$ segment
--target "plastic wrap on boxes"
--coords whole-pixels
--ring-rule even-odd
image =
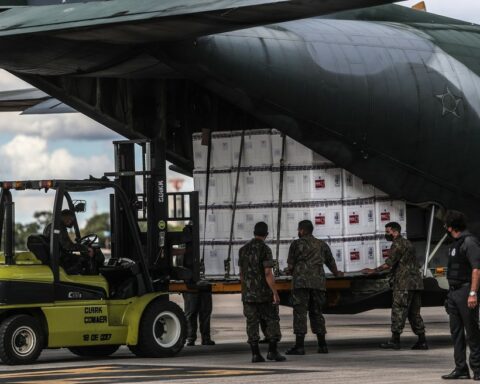
[[[311,213],[312,215],[311,208],[307,206],[302,206],[302,204],[290,204],[286,205],[283,205],[281,215],[281,225],[280,238],[287,240],[295,239],[298,235],[298,223],[303,220],[312,220]],[[273,221],[276,225],[278,218],[278,205],[275,205],[273,209]]]
[[[298,142],[287,136],[286,141],[284,163],[286,165],[314,165],[332,163],[324,157],[314,152]],[[282,139],[280,131],[273,130],[271,136],[272,154],[273,166],[279,166],[282,153]]]
[[[254,130],[245,132],[244,143],[244,147],[242,157],[242,167],[257,167],[270,166],[272,162],[271,135],[271,130],[263,129],[265,130]],[[233,167],[237,167],[240,150],[242,131],[234,131],[231,136],[232,144],[232,149],[231,154]]]
[[[397,200],[381,199],[377,199],[375,204],[376,216],[376,230],[379,232],[383,232],[385,229],[385,225],[391,222],[398,222],[402,228],[402,232],[406,231],[406,203],[402,201]]]
[[[343,202],[344,222],[344,234],[349,236],[350,235],[371,234],[376,232],[375,217],[375,205],[373,199],[364,199],[360,200],[349,200]]]
[[[210,241],[205,242],[201,242],[201,254],[204,254],[205,276],[216,277],[223,277],[225,274],[225,266],[224,262],[228,256],[228,242]],[[230,275],[234,275],[237,273],[238,247],[232,245],[232,250],[230,266]]]
[[[292,240],[282,240],[280,241],[279,252],[279,256],[278,260],[279,270],[284,271],[286,267],[287,269],[288,263],[287,265],[288,253],[290,247],[291,241]],[[276,241],[273,239],[268,242],[268,246],[270,247],[272,251],[273,259],[276,260]]]
[[[365,268],[375,268],[377,265],[377,249],[376,238],[373,234],[372,236],[364,236],[360,237],[346,238],[344,243],[345,249],[345,271],[350,272],[359,271]]]
[[[230,232],[232,216],[232,210],[230,206],[209,206],[207,210],[207,215],[205,236],[205,240],[212,239],[230,239]],[[204,227],[205,210],[204,206],[200,206],[199,222],[200,237],[203,241]]]
[[[214,170],[210,172],[209,188],[208,205],[215,203],[216,204],[230,204],[233,199],[232,193],[231,176],[230,171],[220,171]],[[206,192],[205,190],[206,186],[206,173],[203,171],[194,171],[194,189],[199,192],[199,200],[201,204],[205,204]]]
[[[388,194],[384,192],[377,188],[374,188],[374,194],[376,198],[381,198],[388,197]]]
[[[337,168],[320,166],[291,166],[285,168],[283,187],[283,202],[294,201],[327,200],[331,199],[338,200],[342,198],[342,188],[341,169]],[[274,168],[273,177],[274,190],[278,191],[279,187],[280,175],[279,168]]]
[[[270,167],[265,167],[263,168],[242,168],[240,172],[237,196],[237,204],[266,203],[266,202],[271,203],[274,198],[274,194],[272,186],[272,173]],[[231,174],[231,188],[234,195],[236,186],[236,179],[237,175],[235,169]]]
[[[338,237],[334,238],[327,238],[329,239],[321,238],[326,241],[330,248],[338,270],[343,271],[345,267],[345,250],[344,241],[342,237]],[[331,273],[330,269],[325,265],[324,269],[326,273]]]
[[[286,252],[287,244],[297,237],[298,221],[309,219],[314,225],[314,235],[319,238],[371,236],[377,232],[383,232],[385,223],[396,220],[406,231],[406,206],[404,202],[392,200],[381,191],[372,187],[347,171],[337,168],[327,160],[287,137],[283,191],[281,228],[282,252]],[[280,170],[279,166],[282,140],[279,132],[266,130],[246,131],[243,161],[240,171],[233,239],[237,241],[247,241],[251,238],[255,222],[264,221],[269,225],[270,239],[277,238],[277,225]],[[212,152],[206,236],[207,240],[229,239],[232,214],[231,208],[234,199],[241,132],[213,132],[212,137]],[[207,147],[200,145],[201,135],[195,134],[193,142],[195,165],[194,177],[195,189],[199,191],[200,204],[205,204],[206,164]],[[360,269],[371,264],[371,248],[366,251],[363,246],[358,252],[366,256],[359,261],[349,258],[343,243],[344,262],[351,269],[360,262]],[[375,240],[375,264],[381,261],[379,254],[383,246],[380,241]],[[203,237],[203,210],[201,210],[201,233]]]
[[[331,202],[316,202],[314,206],[311,209],[310,219],[314,226],[314,236],[322,239],[331,236],[343,236],[343,207],[341,201],[333,201]]]
[[[274,238],[275,234],[275,229],[276,223],[273,222],[273,215],[271,205],[265,205],[263,206],[259,205],[255,206],[247,205],[242,205],[237,207],[235,215],[235,229],[234,236],[235,240],[249,240],[253,237],[254,227],[257,222],[263,221],[268,225],[270,238]]]
[[[218,169],[230,169],[232,166],[232,140],[230,132],[212,132],[212,138],[211,157],[210,164],[211,168]],[[196,133],[192,135],[192,142],[195,170],[202,171],[206,170],[207,166],[208,146],[201,144],[202,134]]]
[[[373,186],[369,184],[364,183],[364,181],[345,170],[343,170],[343,199],[352,199],[373,198],[375,195],[375,191]]]

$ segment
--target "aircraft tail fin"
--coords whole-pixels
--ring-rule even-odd
[[[426,5],[424,1],[422,1],[412,6],[411,8],[417,10],[426,12],[427,10]]]

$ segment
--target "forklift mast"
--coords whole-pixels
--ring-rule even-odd
[[[155,289],[165,289],[171,280],[183,280],[194,283],[200,279],[199,234],[199,215],[198,192],[167,193],[166,160],[163,140],[125,140],[113,142],[114,148],[115,172],[105,173],[106,176],[114,177],[116,182],[125,192],[130,202],[130,206],[141,227],[147,229],[142,233],[141,240]],[[123,220],[122,207],[115,199],[115,195],[110,195],[112,240],[112,254],[120,258],[128,258],[133,251],[132,235],[129,231],[127,223]],[[179,264],[177,260],[182,260],[174,257],[172,250],[176,245],[188,250],[189,265]],[[183,232],[171,232],[169,227],[174,223],[181,223],[187,227]],[[135,152],[136,145],[141,149],[141,168],[137,167]],[[138,181],[141,180],[141,189]]]

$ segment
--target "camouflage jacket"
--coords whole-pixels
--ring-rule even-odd
[[[331,271],[336,270],[336,263],[329,247],[324,241],[317,239],[311,235],[307,235],[297,240],[293,241],[290,247],[287,261],[293,276],[293,288],[308,288],[313,289],[326,290],[326,279],[323,264],[327,265]]]
[[[393,241],[393,242],[389,252],[389,257],[384,261],[391,269],[391,285],[393,290],[423,290],[423,281],[420,271],[420,267],[417,261],[414,248],[410,241],[400,236]]]
[[[273,294],[267,283],[265,276],[265,268],[273,268],[274,264],[273,258],[271,250],[263,241],[257,239],[253,239],[239,250],[239,257],[238,264],[242,278],[242,302],[255,302],[259,303],[266,302],[272,302],[273,298]]]

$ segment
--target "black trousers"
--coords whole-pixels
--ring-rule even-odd
[[[471,286],[468,284],[457,289],[450,289],[447,298],[447,310],[449,314],[450,324],[450,330],[454,347],[454,357],[456,369],[463,370],[468,370],[466,359],[466,349],[467,343],[470,350],[470,355],[469,360],[470,366],[473,371],[480,371],[480,342],[479,315],[479,308],[469,309],[467,303]]]
[[[184,309],[187,322],[187,341],[195,341],[197,337],[197,330],[198,326],[197,317],[200,325],[200,331],[202,340],[210,340],[211,337],[210,332],[210,321],[212,310],[212,292],[200,292],[196,293],[183,293],[184,301]]]

